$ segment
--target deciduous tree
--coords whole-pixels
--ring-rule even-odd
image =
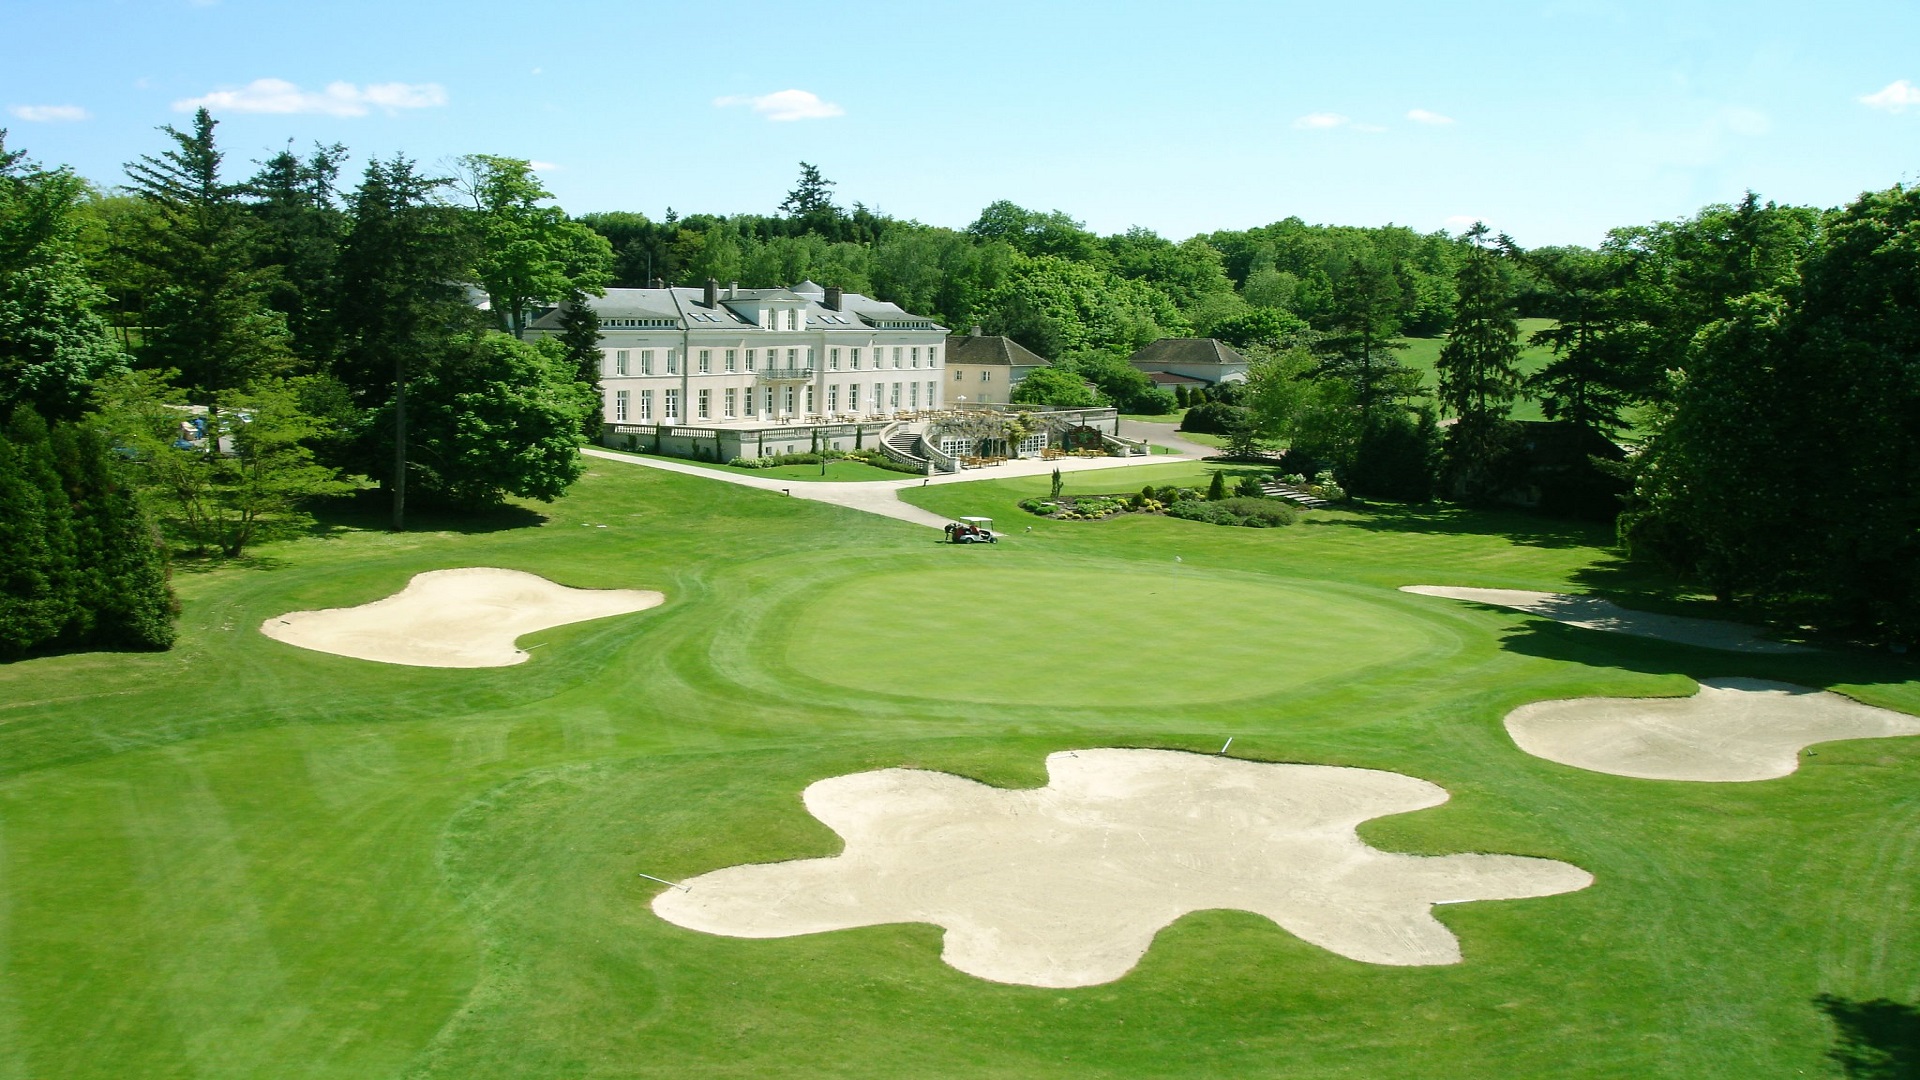
[[[10,416],[19,405],[30,405],[44,417],[72,419],[85,409],[91,383],[124,367],[125,357],[99,311],[107,299],[88,277],[77,247],[86,184],[66,169],[42,170],[19,152],[6,150],[5,131],[0,128],[0,416]]]
[[[560,496],[586,469],[578,450],[583,420],[601,405],[575,374],[556,342],[525,343],[495,332],[459,340],[444,360],[417,380],[413,393],[415,472],[423,488],[452,505],[469,508],[493,507],[509,496],[550,501]]]
[[[479,153],[463,157],[460,186],[471,202],[477,238],[472,276],[487,291],[498,328],[523,338],[530,315],[540,304],[555,303],[577,288],[597,295],[604,289],[612,263],[612,248],[600,234],[567,218],[559,208],[547,204],[552,197],[536,176],[529,161]]]

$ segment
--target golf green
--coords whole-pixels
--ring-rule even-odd
[[[1098,706],[1146,706],[1234,700],[1276,694],[1331,677],[1353,677],[1373,665],[1406,660],[1435,642],[1405,607],[1387,606],[1311,585],[1193,569],[1168,561],[1164,567],[1038,566],[1027,556],[996,550],[962,550],[960,566],[917,566],[849,578],[796,598],[797,613],[780,627],[789,668],[838,687],[948,701]],[[847,643],[848,630],[886,642],[889,657],[912,657],[907,672]]]

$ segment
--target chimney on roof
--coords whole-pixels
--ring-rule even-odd
[[[709,277],[705,283],[704,304],[710,308],[718,305],[718,288],[719,284],[716,279]]]
[[[977,324],[971,327],[970,336],[975,337],[983,336],[983,328]]]
[[[648,287],[651,289],[663,289],[665,286],[664,280],[657,276],[650,279]]]
[[[739,285],[737,280],[730,282],[728,289],[728,299],[737,299]]]
[[[842,306],[843,290],[838,285],[826,287],[823,305],[829,310],[839,312]]]

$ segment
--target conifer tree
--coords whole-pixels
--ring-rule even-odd
[[[0,654],[17,655],[59,640],[83,623],[78,604],[79,571],[71,508],[55,462],[45,422],[29,408],[16,410],[0,443],[0,587]]]
[[[50,432],[55,459],[72,502],[74,531],[80,556],[79,604],[85,614],[80,643],[109,647],[165,649],[175,638],[174,616],[177,607],[170,587],[166,550],[133,490],[118,477],[111,443],[97,427],[84,424],[58,424]]]
[[[158,156],[144,156],[127,165],[130,187],[153,211],[137,221],[135,235],[122,238],[149,276],[147,327],[138,355],[144,367],[178,370],[192,400],[206,404],[221,392],[243,387],[251,378],[283,369],[288,358],[284,320],[268,307],[265,296],[266,275],[255,269],[241,188],[221,180],[222,155],[214,143],[215,122],[204,108],[197,111],[191,133],[162,127],[174,146]]]
[[[339,352],[340,325],[335,311],[338,250],[348,223],[336,196],[340,165],[348,154],[344,145],[317,145],[304,160],[287,148],[267,159],[245,187],[253,202],[247,207],[255,268],[267,274],[264,284],[266,301],[285,318],[290,346],[304,371],[328,371]]]
[[[1469,498],[1482,497],[1494,482],[1491,473],[1519,384],[1519,329],[1497,253],[1487,243],[1489,229],[1481,222],[1466,232],[1467,251],[1457,275],[1457,305],[1453,328],[1440,350],[1436,365],[1440,406],[1458,419],[1445,437],[1446,452],[1456,491]],[[1511,249],[1511,242],[1501,236],[1500,250]]]
[[[453,284],[470,257],[453,211],[437,197],[450,181],[420,174],[412,161],[398,155],[390,161],[370,162],[360,186],[349,199],[353,224],[342,246],[339,275],[341,284],[340,314],[347,332],[339,374],[353,402],[367,418],[383,418],[385,423],[362,434],[356,466],[370,476],[383,476],[392,500],[392,527],[405,528],[408,449],[409,386],[446,353],[450,337],[470,325],[475,317]]]

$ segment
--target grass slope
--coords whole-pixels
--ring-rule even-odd
[[[1398,340],[1407,347],[1397,352],[1397,357],[1404,366],[1421,372],[1423,384],[1430,395],[1437,389],[1436,363],[1445,337],[1409,337]],[[1519,323],[1522,347],[1519,369],[1523,378],[1535,374],[1552,359],[1551,349],[1532,343],[1532,334],[1554,324],[1549,319],[1520,319]],[[1545,416],[1536,400],[1521,398],[1515,402],[1509,416],[1516,420],[1544,420]]]
[[[1604,532],[1522,516],[1410,510],[1313,514],[1289,530],[1229,529],[1143,515],[1085,524],[1026,518],[1013,501],[1046,491],[1046,477],[910,490],[932,510],[992,513],[1012,534],[993,548],[939,546],[931,529],[599,459],[573,495],[544,514],[397,536],[349,528],[265,550],[251,565],[180,575],[183,638],[171,654],[54,656],[0,667],[0,1077],[971,1076],[1733,1077],[1829,1074],[1833,1030],[1813,998],[1913,1000],[1920,992],[1920,739],[1821,745],[1794,777],[1758,784],[1658,784],[1572,770],[1519,753],[1499,719],[1520,702],[1580,694],[1682,694],[1702,675],[1756,675],[1833,688],[1920,713],[1912,666],[1855,654],[1750,658],[1607,636],[1393,590],[1417,582],[1551,589],[1646,586],[1599,549]],[[1381,848],[1419,852],[1498,851],[1563,858],[1596,873],[1592,889],[1559,897],[1439,908],[1467,956],[1452,968],[1383,968],[1339,958],[1242,912],[1200,912],[1163,931],[1141,966],[1120,982],[1073,992],[988,984],[945,967],[934,928],[903,925],[763,942],[698,935],[651,916],[655,883],[737,863],[831,854],[837,839],[800,807],[800,789],[817,778],[890,765],[944,769],[1001,785],[1038,785],[1046,752],[1107,744],[1216,749],[1230,735],[1240,756],[1394,769],[1441,783],[1454,797],[1443,807],[1368,823],[1362,834]],[[421,570],[476,565],[520,568],[572,586],[664,589],[661,609],[529,635],[531,662],[508,669],[445,671],[376,665],[289,648],[253,632],[266,616],[387,596]],[[1069,493],[1205,480],[1205,467],[1178,464],[1066,477]]]

